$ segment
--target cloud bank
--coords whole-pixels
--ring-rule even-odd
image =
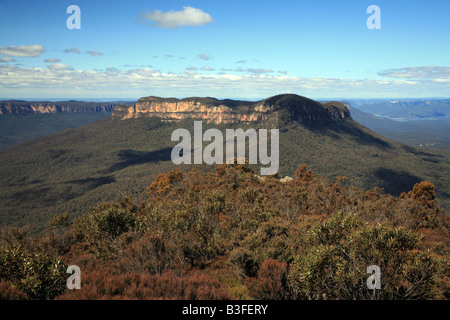
[[[245,72],[238,75],[225,73],[213,74],[200,74],[187,70],[180,73],[163,73],[151,68],[138,68],[127,70],[120,70],[116,68],[107,68],[103,70],[77,70],[67,65],[60,63],[50,64],[47,68],[34,67],[30,68],[7,64],[0,64],[0,95],[6,95],[22,97],[25,92],[33,95],[37,93],[47,96],[60,97],[88,97],[92,96],[131,97],[138,97],[151,95],[184,97],[189,96],[213,96],[227,98],[264,98],[276,94],[289,92],[296,93],[310,97],[324,98],[331,97],[335,98],[344,97],[375,97],[442,96],[446,92],[450,92],[450,82],[443,82],[438,79],[431,80],[427,79],[411,80],[398,79],[384,80],[356,79],[287,76],[275,73],[270,74]]]

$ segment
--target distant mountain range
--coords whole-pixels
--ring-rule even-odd
[[[104,118],[109,116],[117,104],[130,104],[134,102],[122,101],[100,102],[68,101],[62,101],[58,102],[42,101],[0,100],[0,150],[7,148],[27,140],[41,136],[49,135],[66,129],[78,127]]]
[[[450,99],[398,99],[396,100],[351,100],[350,104],[356,108],[380,118],[385,118],[400,121],[423,120],[446,120],[450,121]]]
[[[120,195],[131,195],[138,199],[144,199],[147,188],[158,174],[176,168],[187,170],[194,168],[207,171],[215,169],[211,165],[189,165],[175,166],[171,160],[171,151],[176,143],[171,141],[171,133],[178,128],[184,128],[193,133],[193,120],[204,120],[204,129],[216,128],[223,132],[231,128],[278,128],[280,132],[280,177],[292,176],[301,164],[307,164],[309,169],[334,179],[339,176],[347,176],[352,185],[367,188],[382,187],[386,192],[396,195],[411,190],[415,183],[426,180],[435,185],[440,203],[448,210],[450,206],[450,178],[448,174],[450,167],[450,153],[446,151],[426,150],[403,145],[384,138],[354,120],[345,104],[337,102],[322,103],[296,95],[279,95],[256,102],[247,102],[207,98],[167,99],[152,97],[143,98],[133,105],[121,105],[116,107],[112,115],[81,127],[69,129],[47,136],[35,138],[4,150],[0,154],[0,225],[20,225],[31,223],[36,231],[42,230],[53,215],[66,212],[72,217],[86,213],[89,207],[104,201],[114,200]]]
[[[112,112],[114,108],[118,103],[116,102],[107,102],[103,103],[95,102],[73,101],[61,101],[57,102],[41,101],[32,101],[10,100],[0,101],[0,114],[18,114],[41,113],[54,113],[67,112],[74,113],[97,112]]]
[[[450,100],[440,100],[439,102],[433,103],[429,105],[440,104],[442,115],[436,119],[430,120],[436,110],[431,108],[428,114],[423,109],[422,113],[422,120],[406,120],[399,121],[389,117],[388,114],[399,114],[400,111],[392,106],[393,110],[389,109],[392,103],[386,100],[384,106],[380,101],[376,104],[383,107],[379,109],[372,106],[367,107],[363,105],[356,107],[353,102],[346,102],[353,118],[360,123],[381,135],[388,138],[408,145],[421,147],[445,149],[450,149]],[[385,110],[386,114],[382,116],[376,116],[370,113],[362,111],[358,108],[375,111],[379,114]],[[414,113],[414,111],[408,113],[408,111],[403,113],[405,118],[409,114]],[[413,102],[416,107],[412,106],[412,110],[415,108],[424,109],[421,107],[417,107],[417,103]],[[447,101],[448,105],[443,104]],[[406,102],[401,103],[404,106]]]

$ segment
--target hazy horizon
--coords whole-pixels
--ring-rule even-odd
[[[0,97],[0,101],[23,101],[32,102],[39,101],[46,102],[44,101],[53,102],[64,101],[97,102],[116,102],[120,101],[129,102],[138,101],[139,99],[148,96],[144,96],[137,98],[85,98],[81,97],[75,98],[12,98],[6,98]],[[352,101],[365,100],[383,101],[394,100],[445,100],[450,99],[450,96],[446,97],[412,97],[404,98],[398,97],[376,98],[338,98],[334,97],[326,98],[320,97],[316,98],[307,96],[304,97],[319,101],[332,101],[334,100],[339,101],[348,100]],[[219,100],[228,99],[232,100],[253,101],[258,101],[263,99],[256,98],[222,97],[211,97]],[[171,96],[164,96],[163,98],[175,98],[180,99],[189,98],[194,96],[177,97]]]

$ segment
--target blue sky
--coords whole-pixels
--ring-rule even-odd
[[[385,0],[317,0],[313,1],[259,0],[152,1],[46,0],[33,1],[17,0],[0,0],[0,98],[116,98],[131,99],[152,95],[167,97],[210,96],[221,98],[239,98],[258,99],[281,93],[295,93],[314,98],[375,98],[450,97],[450,2],[438,0]],[[69,5],[77,5],[81,10],[81,30],[68,30],[66,22],[70,15],[65,11]],[[370,15],[366,11],[370,5],[377,5],[381,10],[381,29],[369,30],[365,24]]]

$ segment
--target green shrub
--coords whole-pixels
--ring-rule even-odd
[[[91,245],[93,253],[98,257],[102,259],[110,258],[116,255],[118,249],[119,237],[124,234],[135,229],[141,222],[135,212],[127,208],[123,208],[118,205],[110,204],[105,203],[93,209],[86,215],[80,218],[74,222],[74,230],[83,236],[88,242]]]
[[[306,255],[297,256],[290,269],[289,280],[292,291],[293,297],[297,299],[425,299],[431,297],[434,279],[438,275],[439,261],[419,250],[419,236],[410,230],[381,225],[372,225],[359,221],[355,215],[337,213],[310,233],[310,239],[312,246]],[[382,288],[374,291],[367,288],[366,282],[369,275],[365,272],[370,265],[376,265],[380,267]]]
[[[65,272],[67,267],[59,259],[50,256],[44,252],[30,252],[25,250],[19,246],[4,246],[0,248],[0,279],[9,281],[19,291],[24,293],[29,299],[36,300],[51,300],[64,291],[66,287],[67,274]]]

